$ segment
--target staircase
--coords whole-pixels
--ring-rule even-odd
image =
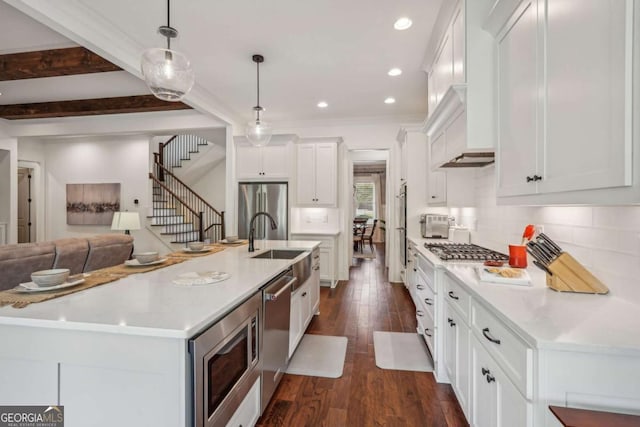
[[[199,148],[209,144],[205,139],[192,135],[177,135],[164,143],[160,143],[158,153],[154,153],[153,171],[149,173],[149,177],[152,182],[152,214],[149,218],[154,231],[170,243],[177,244],[193,241],[205,241],[216,242],[224,238],[224,212],[220,212],[215,209],[174,174],[173,170],[182,166],[182,162],[191,159],[191,155],[199,152]]]

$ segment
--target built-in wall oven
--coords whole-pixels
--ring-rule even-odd
[[[189,350],[192,362],[193,404],[194,426],[199,427],[225,426],[259,377],[261,372],[259,349],[260,331],[262,319],[262,293],[259,292],[228,314],[220,321],[189,341]]]

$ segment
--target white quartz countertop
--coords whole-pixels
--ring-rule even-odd
[[[300,230],[295,231],[291,231],[291,235],[317,235],[336,236],[338,235],[342,232],[338,229],[319,229],[315,230],[308,230],[304,231]]]
[[[120,280],[62,297],[18,309],[7,306],[0,308],[0,325],[15,325],[139,335],[187,339],[218,320],[227,312],[252,295],[273,278],[305,255],[289,260],[253,259],[251,257],[266,249],[277,248],[299,249],[310,251],[321,243],[317,241],[255,241],[256,252],[250,254],[246,245],[227,248],[223,251],[209,256],[195,257],[185,262],[146,273],[134,274]],[[181,274],[201,271],[217,271],[230,273],[231,277],[226,280],[205,286],[181,286],[171,282]]]
[[[498,317],[522,336],[526,341],[540,349],[550,349],[604,353],[640,355],[640,298],[634,297],[632,293],[622,291],[623,287],[633,286],[633,283],[615,282],[605,282],[611,290],[608,295],[599,295],[555,292],[546,286],[545,273],[533,265],[529,266],[527,270],[532,280],[532,286],[522,286],[481,282],[476,271],[478,263],[447,263],[441,261],[424,247],[425,239],[410,238],[416,245],[419,252],[437,267],[445,269],[467,288],[473,297],[491,308]]]

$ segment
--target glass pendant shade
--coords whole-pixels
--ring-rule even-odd
[[[172,50],[160,48],[152,48],[145,51],[142,56],[141,65],[141,70],[147,85],[153,94],[158,98],[167,101],[178,102],[191,90],[195,80],[194,73],[190,62],[186,56],[179,52]]]
[[[272,127],[267,123],[258,119],[248,123],[245,133],[247,138],[251,144],[257,147],[264,146],[268,144],[272,136]]]

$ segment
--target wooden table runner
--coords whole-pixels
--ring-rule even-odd
[[[148,272],[186,261],[189,258],[179,257],[169,257],[166,261],[160,264],[144,267],[130,267],[123,264],[90,272],[88,276],[84,277],[84,282],[76,286],[47,292],[29,293],[16,291],[16,288],[0,292],[0,307],[8,305],[12,305],[15,308],[23,308],[33,303],[37,303],[49,300],[115,281],[133,274]],[[71,280],[74,278],[83,278],[82,274],[72,276]]]

